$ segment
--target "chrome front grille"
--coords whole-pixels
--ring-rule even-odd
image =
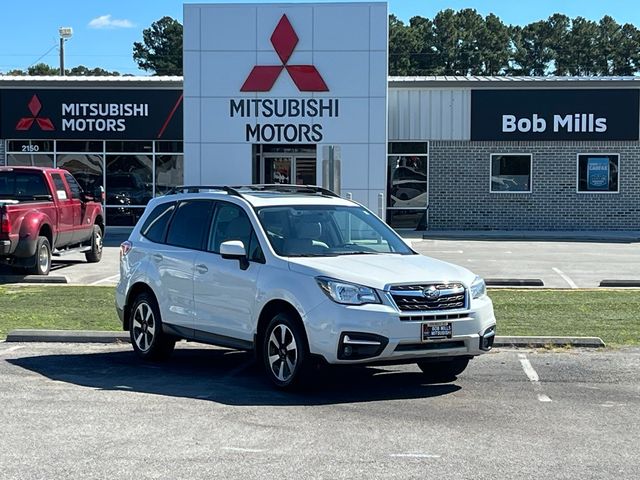
[[[464,287],[461,283],[455,282],[446,284],[430,284],[396,285],[391,287],[389,292],[398,308],[402,311],[428,311],[462,309],[466,307],[466,291]]]

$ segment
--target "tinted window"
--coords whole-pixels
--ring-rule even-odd
[[[21,172],[13,171],[0,172],[0,198],[13,198],[27,200],[31,200],[34,196],[49,195],[50,193],[44,181],[43,175],[39,173]]]
[[[195,200],[181,203],[173,217],[168,231],[166,243],[171,245],[193,249],[201,249],[206,231],[208,230],[210,213],[213,205],[211,201],[203,200]]]
[[[157,243],[162,243],[164,239],[166,228],[176,206],[176,203],[164,203],[157,206],[145,221],[141,229],[141,234],[150,240]]]
[[[208,244],[208,250],[219,254],[221,242],[236,240],[242,241],[247,251],[249,251],[250,241],[251,235],[253,231],[251,224],[245,212],[239,207],[230,203],[220,202],[217,207],[212,227]]]
[[[57,198],[61,200],[67,200],[67,195],[66,188],[62,179],[61,175],[57,174],[52,174],[52,179],[54,183],[56,190]]]
[[[80,197],[81,192],[81,188],[74,178],[71,174],[65,174],[65,177],[71,191],[71,197],[75,199],[79,199]]]
[[[591,192],[595,193],[602,192],[617,192],[619,189],[619,156],[616,154],[583,154],[578,156],[578,192]]]
[[[531,176],[532,156],[528,154],[509,154],[505,155],[491,155],[491,192],[531,192]]]

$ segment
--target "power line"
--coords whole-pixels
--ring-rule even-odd
[[[57,43],[53,43],[55,44],[35,61],[27,67],[27,69],[33,66],[50,53],[53,49],[57,47]]]

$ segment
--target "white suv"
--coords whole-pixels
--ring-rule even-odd
[[[390,228],[365,207],[318,187],[279,185],[241,187],[181,187],[168,195],[152,200],[128,240],[121,246],[120,279],[116,292],[116,306],[125,331],[129,329],[134,350],[142,358],[162,358],[171,353],[177,340],[184,339],[255,352],[275,386],[289,387],[310,378],[309,369],[321,361],[331,364],[371,364],[416,363],[431,381],[451,381],[466,368],[470,358],[492,349],[496,320],[483,280],[464,268],[417,254]]]

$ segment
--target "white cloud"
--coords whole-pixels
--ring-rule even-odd
[[[117,19],[113,18],[111,14],[106,15],[99,16],[91,20],[88,24],[89,28],[100,29],[129,28],[135,27],[134,23],[127,19]]]

